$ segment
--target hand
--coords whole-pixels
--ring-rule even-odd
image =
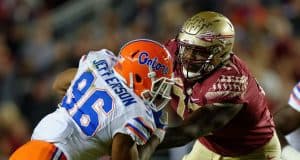
[[[168,121],[168,113],[166,111],[162,110],[161,110],[157,112],[156,112],[152,110],[155,123],[157,129],[154,131],[154,135],[155,135],[159,138],[160,142],[162,142],[164,138],[165,134],[165,128],[167,127]]]
[[[165,110],[161,110],[157,112],[156,112],[153,110],[152,109],[153,114],[156,127],[161,129],[165,129],[167,127],[168,121],[168,114]]]

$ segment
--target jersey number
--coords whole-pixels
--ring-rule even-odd
[[[111,96],[104,90],[94,89],[91,87],[95,79],[94,75],[90,72],[84,72],[75,82],[72,87],[70,92],[67,93],[63,99],[61,105],[68,110],[70,114],[75,121],[84,133],[88,136],[92,136],[97,130],[100,127],[99,118],[98,116],[101,112],[107,114],[113,109],[113,101]]]

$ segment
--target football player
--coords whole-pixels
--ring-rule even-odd
[[[162,110],[170,99],[171,84],[173,84],[172,75],[173,62],[169,52],[164,46],[157,42],[146,39],[138,39],[127,43],[121,49],[118,58],[110,50],[91,51],[80,59],[78,69],[71,69],[66,71],[60,75],[54,85],[59,90],[63,93],[67,90],[57,110],[43,118],[35,128],[32,135],[31,141],[25,144],[12,154],[9,160],[94,160],[104,155],[110,155],[112,160],[129,159],[148,159],[154,149],[162,140],[164,136],[164,123],[160,123],[164,115]]]
[[[298,82],[298,84],[294,86],[287,105],[280,110],[280,111],[275,114],[274,118],[276,126],[276,127],[280,133],[280,140],[282,147],[282,159],[285,160],[298,160],[300,157],[300,153],[296,149],[291,146],[285,138],[284,135],[287,135],[287,139],[288,138],[291,139],[291,144],[300,149],[299,132],[295,132],[297,133],[289,136],[288,134],[292,132],[300,127],[300,82]]]
[[[280,144],[274,128],[274,123],[268,107],[264,91],[260,86],[243,61],[232,52],[235,35],[234,27],[230,20],[222,14],[210,11],[203,11],[189,18],[183,25],[180,32],[175,39],[171,40],[165,44],[168,49],[175,60],[175,84],[173,87],[171,105],[173,109],[183,121],[180,126],[169,128],[168,127],[164,141],[159,145],[159,148],[167,148],[180,146],[186,144],[191,141],[196,140],[191,152],[183,157],[184,160],[210,160],[215,159],[238,160],[271,160],[280,159]]]

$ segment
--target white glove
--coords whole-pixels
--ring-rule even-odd
[[[154,131],[154,133],[153,134],[159,138],[159,139],[160,144],[163,140],[166,132],[164,129],[158,128]]]
[[[153,111],[154,120],[157,128],[154,132],[153,134],[157,136],[159,138],[160,142],[162,142],[164,138],[165,134],[165,128],[167,127],[168,121],[168,113],[164,110],[162,110],[157,112]]]
[[[300,158],[300,152],[293,148],[292,146],[288,145],[284,147],[283,147],[281,156],[282,160],[299,160]]]

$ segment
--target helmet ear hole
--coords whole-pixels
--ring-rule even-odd
[[[135,82],[140,83],[142,82],[142,77],[140,75],[136,74],[135,75]]]

